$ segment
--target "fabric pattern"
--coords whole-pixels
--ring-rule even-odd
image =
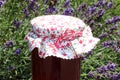
[[[100,39],[93,37],[90,27],[85,25],[85,23],[81,20],[77,18],[71,16],[59,15],[46,15],[44,16],[40,16],[35,18],[31,20],[31,24],[32,28],[30,32],[27,34],[25,38],[28,42],[29,46],[29,50],[31,51],[35,48],[38,48],[38,53],[41,58],[46,58],[48,56],[54,56],[59,57],[65,59],[74,59],[79,57],[83,54],[93,49]]]

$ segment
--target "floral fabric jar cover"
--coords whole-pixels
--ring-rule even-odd
[[[29,50],[31,51],[35,48],[38,48],[38,51],[39,57],[44,58],[46,58],[48,56],[54,56],[65,59],[72,59],[79,58],[82,54],[87,52],[94,48],[97,43],[98,43],[99,39],[94,37],[93,36],[90,27],[86,25],[85,24],[83,21],[77,18],[71,16],[59,15],[47,15],[43,16],[40,16],[35,18],[31,20],[32,29],[31,30],[26,36],[25,38],[28,42],[29,46]]]

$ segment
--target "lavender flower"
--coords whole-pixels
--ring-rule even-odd
[[[50,6],[46,9],[45,13],[46,11],[46,14],[57,13],[58,12],[56,8],[52,6]]]
[[[117,46],[113,46],[114,51],[116,52],[120,52],[120,48]]]
[[[118,29],[118,25],[117,24],[113,26],[114,27],[109,28],[109,31],[113,32],[113,30],[117,30]]]
[[[89,77],[94,77],[94,74],[91,70],[88,74]]]
[[[82,3],[78,8],[78,12],[79,11],[87,7],[86,3]]]
[[[3,4],[2,1],[1,3],[0,1],[0,8]]]
[[[91,13],[94,13],[96,11],[97,7],[95,6],[93,6],[91,10]]]
[[[102,24],[100,23],[97,24],[98,27],[102,27]]]
[[[66,0],[66,2],[62,5],[65,7],[71,6],[70,5],[70,0]]]
[[[116,67],[117,66],[113,63],[108,63],[106,66],[108,70],[114,70]]]
[[[4,43],[5,47],[12,47],[13,45],[13,41],[6,41],[8,42]]]
[[[20,48],[19,48],[15,50],[14,54],[16,55],[20,54],[21,50]]]
[[[14,19],[13,24],[16,28],[17,29],[18,29],[21,23],[21,21],[15,20]]]
[[[0,7],[2,7],[6,2],[6,0],[0,0]]]
[[[73,8],[67,8],[67,10],[66,8],[62,14],[65,15],[72,15],[73,12]]]
[[[120,46],[120,40],[118,40],[117,43],[118,46]]]
[[[110,9],[113,5],[112,1],[111,3],[110,1],[107,5],[107,9]]]
[[[100,39],[104,38],[109,34],[105,33],[103,33],[99,35],[99,37]]]
[[[100,9],[98,12],[98,18],[102,17],[104,14],[104,10]]]
[[[91,20],[89,25],[92,26],[94,26],[92,25],[96,22],[93,20]]]
[[[113,18],[111,19],[106,20],[106,24],[110,24],[119,22],[120,20],[120,16],[113,16],[115,17],[111,17]]]
[[[29,10],[28,9],[24,9],[23,12],[26,18],[30,17],[29,16]]]
[[[103,6],[103,1],[102,0],[98,0],[97,4],[95,5],[96,7]]]
[[[115,73],[117,74],[113,74],[111,78],[111,80],[120,80],[120,73]]]
[[[102,44],[103,47],[108,48],[114,46],[114,41],[104,41]]]
[[[29,9],[34,10],[35,2],[36,1],[30,1],[30,2],[28,6]]]

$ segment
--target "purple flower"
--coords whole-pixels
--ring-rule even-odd
[[[106,19],[106,24],[111,24],[112,22],[113,24],[112,19],[108,19],[107,21]]]
[[[35,4],[35,1],[30,1],[29,5],[28,6],[29,9],[34,10],[35,6],[34,8]]]
[[[66,0],[66,2],[62,5],[65,7],[71,6],[70,5],[70,0]]]
[[[73,8],[67,8],[67,10],[66,8],[62,14],[65,15],[72,15],[73,12]]]
[[[114,46],[114,41],[104,41],[102,44],[103,47],[108,48]]]
[[[56,8],[52,6],[49,6],[46,10],[45,12],[48,14],[54,13],[55,11],[55,13],[58,12]]]
[[[93,8],[92,6],[91,13],[94,13],[96,11],[97,7],[95,5]]]
[[[21,23],[21,21],[15,20],[14,19],[13,24],[16,28],[17,29],[18,29]]]
[[[102,17],[104,14],[104,10],[100,9],[98,12],[98,18]]]
[[[23,12],[26,18],[30,17],[29,16],[29,10],[28,9],[24,9]]]
[[[4,44],[5,46],[6,47],[12,47],[13,45],[13,41],[8,41]]]
[[[79,11],[87,7],[86,3],[82,3],[78,8],[78,12]]]
[[[118,40],[117,43],[118,46],[120,46],[120,40]]]
[[[119,47],[115,46],[113,46],[114,51],[116,52],[120,52],[120,51]]]
[[[116,67],[117,66],[113,63],[108,63],[106,66],[108,70],[114,70]]]
[[[102,24],[100,23],[97,24],[98,27],[102,27]]]
[[[91,70],[88,74],[89,77],[94,77],[94,74]]]
[[[101,74],[102,73],[105,71],[101,68],[97,68],[97,72]]]
[[[113,32],[113,30],[117,30],[118,29],[118,25],[117,24],[113,26],[114,27],[109,28],[109,31]]]
[[[15,50],[14,54],[16,55],[20,54],[21,50],[20,48],[19,48]]]
[[[100,39],[104,38],[109,34],[105,33],[103,33],[99,35],[99,37]]]
[[[113,74],[111,79],[114,80],[119,80],[120,78],[117,77],[119,77],[118,74]]]
[[[0,0],[0,7],[2,7],[6,2],[6,0]]]
[[[92,25],[96,22],[93,20],[91,20],[89,25],[92,26],[94,26]]]
[[[3,4],[0,0],[0,8]]]
[[[110,1],[107,5],[107,8],[110,9],[113,5],[112,1],[111,3]]]
[[[106,20],[106,24],[110,24],[115,23],[120,21],[120,16],[115,16],[110,19]]]
[[[96,7],[102,6],[103,5],[103,1],[102,0],[98,0],[97,5],[96,3]]]

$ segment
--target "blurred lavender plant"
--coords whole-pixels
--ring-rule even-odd
[[[6,0],[0,0],[0,7],[2,7],[6,2]]]
[[[14,45],[13,41],[8,41],[4,43],[4,46],[7,47],[12,47]]]
[[[114,73],[113,75],[113,72],[116,68],[116,64],[112,63],[114,62],[110,62],[105,65],[98,68],[94,71],[90,71],[88,74],[88,76],[93,78],[100,79],[104,78],[112,80],[116,80],[120,79],[120,78],[118,78],[119,73],[117,76],[117,79],[113,79],[115,75]],[[111,75],[111,73],[112,73],[112,74]]]
[[[19,48],[15,50],[14,54],[16,55],[20,54],[21,50],[21,48]]]
[[[16,28],[17,29],[18,29],[22,22],[18,20],[14,20],[13,23],[13,24]]]

